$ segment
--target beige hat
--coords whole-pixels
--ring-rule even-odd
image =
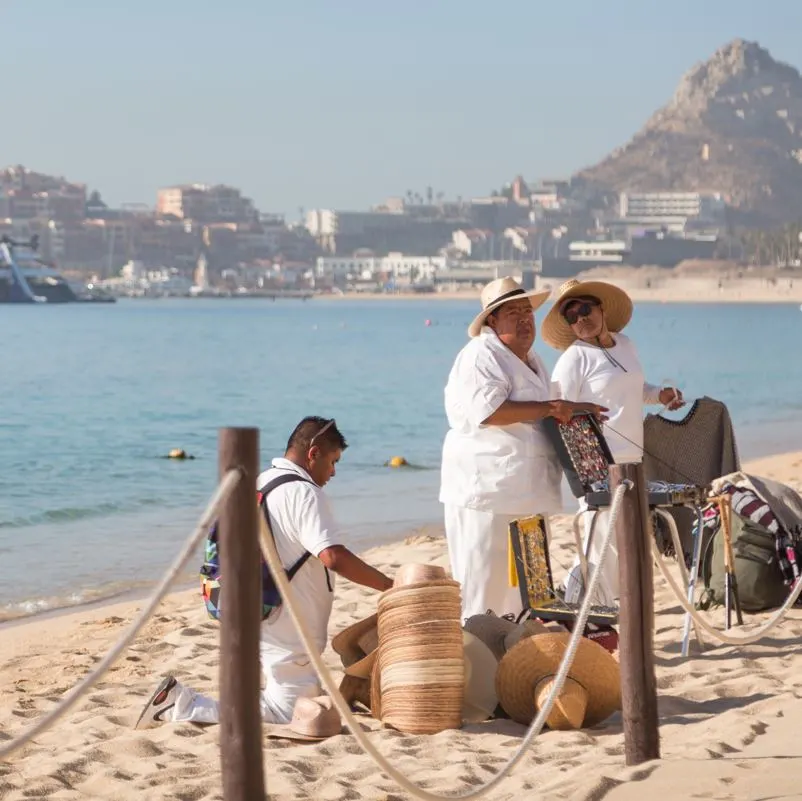
[[[625,291],[609,283],[598,281],[582,281],[571,279],[563,284],[558,291],[558,295],[541,326],[541,336],[549,345],[560,350],[566,350],[577,338],[562,314],[562,310],[566,302],[571,299],[586,297],[595,297],[601,302],[608,330],[613,333],[621,331],[630,321],[633,310],[632,301]]]
[[[502,658],[506,651],[505,644],[505,638],[517,629],[517,624],[510,620],[497,616],[492,613],[486,613],[471,616],[465,621],[463,629],[481,640],[491,651],[498,661]]]
[[[529,637],[550,632],[546,625],[539,621],[534,619],[528,619],[518,625],[505,636],[504,643],[505,652],[510,650],[521,640]]]
[[[479,335],[486,319],[490,313],[506,302],[523,298],[529,298],[533,311],[537,309],[546,301],[550,294],[550,290],[524,290],[514,278],[508,276],[491,281],[482,290],[480,298],[482,310],[469,326],[468,332],[471,337],[475,337]]]
[[[465,667],[465,688],[462,711],[463,722],[478,723],[488,719],[496,709],[498,702],[495,686],[495,677],[498,665],[498,661],[489,647],[478,638],[464,630],[463,636]]]
[[[604,720],[621,707],[620,667],[615,658],[599,644],[583,637],[580,641],[567,681],[547,721],[551,729],[575,729],[594,725]],[[496,677],[496,688],[500,704],[511,718],[524,725],[529,725],[547,696],[566,650],[571,635],[565,633],[548,633],[525,638],[509,650],[500,662]]]
[[[346,676],[361,678],[369,678],[372,672],[373,666],[378,654],[378,640],[376,647],[363,658],[356,662],[350,665],[345,667],[344,672]]]
[[[377,614],[374,614],[349,626],[334,636],[331,642],[332,649],[340,656],[343,666],[347,668],[363,659],[376,645],[372,645],[374,636],[377,640]]]
[[[411,563],[401,566],[397,571],[394,578],[394,587],[440,580],[448,578],[445,569],[441,566],[425,564]]]
[[[370,693],[370,676],[365,678],[345,675],[340,683],[339,690],[345,701],[352,707],[355,703],[359,703],[370,711],[371,706]]]
[[[289,739],[303,741],[320,741],[342,733],[342,723],[339,713],[328,695],[311,698],[303,697],[298,698],[295,704],[292,718],[289,724],[270,724],[263,727],[265,734],[270,737]]]

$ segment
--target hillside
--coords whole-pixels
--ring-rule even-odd
[[[776,61],[757,43],[738,39],[719,49],[709,61],[696,66],[683,76],[671,100],[651,117],[633,139],[600,162],[575,176],[605,189],[617,191],[719,191],[752,222],[782,223],[802,217],[802,78],[795,68]]]

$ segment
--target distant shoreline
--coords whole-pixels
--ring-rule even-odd
[[[787,303],[802,304],[802,283],[790,291],[781,291],[777,289],[761,289],[757,291],[751,287],[727,286],[721,290],[706,287],[700,290],[695,284],[687,287],[678,286],[669,288],[664,287],[652,289],[627,287],[623,282],[613,280],[609,282],[622,286],[636,303],[694,303],[698,304],[743,303],[770,304]],[[372,302],[385,300],[414,301],[466,301],[478,303],[479,291],[472,291],[432,293],[354,293],[315,295],[313,300],[325,302],[357,301]],[[548,282],[554,292],[565,279],[543,279],[544,284]]]

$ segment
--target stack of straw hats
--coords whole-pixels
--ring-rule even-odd
[[[432,734],[451,728],[459,728],[462,724],[466,674],[461,615],[460,584],[446,577],[444,569],[434,565],[404,565],[396,574],[394,587],[380,595],[378,606],[378,648],[372,668],[371,707],[374,716],[399,731],[415,734]]]

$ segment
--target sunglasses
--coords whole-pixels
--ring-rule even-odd
[[[589,316],[594,308],[600,305],[594,301],[587,300],[580,303],[571,305],[570,307],[563,312],[563,317],[569,325],[575,324],[580,318]]]
[[[318,432],[314,435],[310,441],[309,446],[310,450],[315,444],[316,440],[320,437],[330,428],[335,424],[335,419],[333,418],[324,424]]]

